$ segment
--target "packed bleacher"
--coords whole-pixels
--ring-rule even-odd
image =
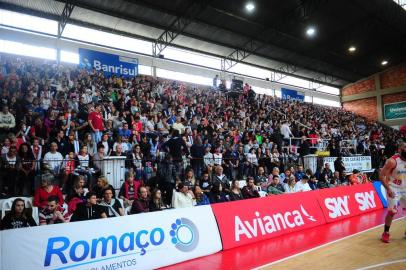
[[[321,164],[314,172],[304,166],[303,157],[321,150],[328,150],[331,156],[371,155],[373,168],[378,169],[396,150],[396,142],[402,135],[397,131],[339,108],[282,100],[273,96],[256,95],[248,84],[238,96],[231,96],[217,89],[147,76],[138,76],[134,78],[106,77],[96,71],[8,55],[0,55],[0,131],[1,149],[0,172],[0,199],[8,203],[10,212],[2,213],[2,229],[103,218],[215,203],[362,183],[369,181],[367,176],[357,171],[347,172],[341,159],[337,159],[332,169],[329,164]],[[125,161],[125,181],[119,189],[113,187],[101,172],[105,157],[122,157]],[[31,205],[38,209],[38,217],[30,218],[24,209],[26,200],[32,196]],[[23,200],[10,199],[23,196]]]

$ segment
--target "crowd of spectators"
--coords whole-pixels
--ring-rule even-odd
[[[372,156],[373,167],[377,168],[396,151],[394,143],[401,135],[393,129],[365,119],[342,109],[284,100],[267,95],[255,95],[248,85],[244,85],[244,91],[236,97],[214,89],[146,76],[138,76],[134,78],[106,77],[94,70],[87,70],[6,55],[0,55],[0,132],[1,148],[0,193],[1,197],[34,196],[34,205],[40,208],[40,224],[46,224],[102,218],[124,215],[127,210],[131,214],[250,198],[360,183],[368,180],[357,172],[347,178],[341,161],[337,161],[334,169],[324,164],[315,172],[303,167],[302,157],[321,149],[330,151],[331,156],[342,156],[360,154]],[[105,156],[121,156],[125,158],[126,178],[118,194],[101,173],[102,163]],[[10,215],[24,217],[25,213],[16,203]],[[23,224],[33,224],[30,219]]]

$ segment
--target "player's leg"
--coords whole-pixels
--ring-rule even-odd
[[[404,214],[406,214],[406,190],[402,195],[399,201],[400,207],[403,211]],[[406,240],[406,229],[404,233],[404,237]]]
[[[395,198],[390,198],[388,195],[388,211],[385,219],[384,232],[382,233],[381,240],[382,242],[389,243],[390,234],[389,233],[390,228],[394,216],[397,212],[398,196],[395,192],[394,197]]]

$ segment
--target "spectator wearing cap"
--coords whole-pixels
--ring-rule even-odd
[[[309,179],[307,175],[304,175],[301,181],[296,182],[295,187],[295,192],[311,191],[312,190],[309,185],[308,182]]]

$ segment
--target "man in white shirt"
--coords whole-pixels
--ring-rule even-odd
[[[285,140],[289,140],[290,137],[294,135],[292,133],[289,126],[289,122],[285,121],[287,122],[284,122],[280,128],[280,131],[282,135]]]
[[[178,191],[174,191],[173,193],[172,200],[172,207],[175,208],[179,208],[192,207],[196,205],[196,201],[194,197],[193,192],[188,189],[188,186],[183,184],[184,183],[179,183],[178,186]]]
[[[297,182],[295,185],[294,191],[297,192],[307,191],[311,191],[312,190],[309,185],[308,182],[309,179],[307,175],[304,175],[302,178],[302,180]]]
[[[183,125],[181,121],[183,119],[179,116],[176,117],[176,121],[173,125],[172,128],[179,131],[180,136],[181,135],[183,134],[185,130],[185,126]]]
[[[63,160],[61,153],[57,152],[58,147],[56,143],[54,143],[54,142],[50,144],[50,152],[47,152],[44,157],[44,163],[48,164],[49,167],[51,171],[55,174],[59,174],[59,170],[62,164]]]

